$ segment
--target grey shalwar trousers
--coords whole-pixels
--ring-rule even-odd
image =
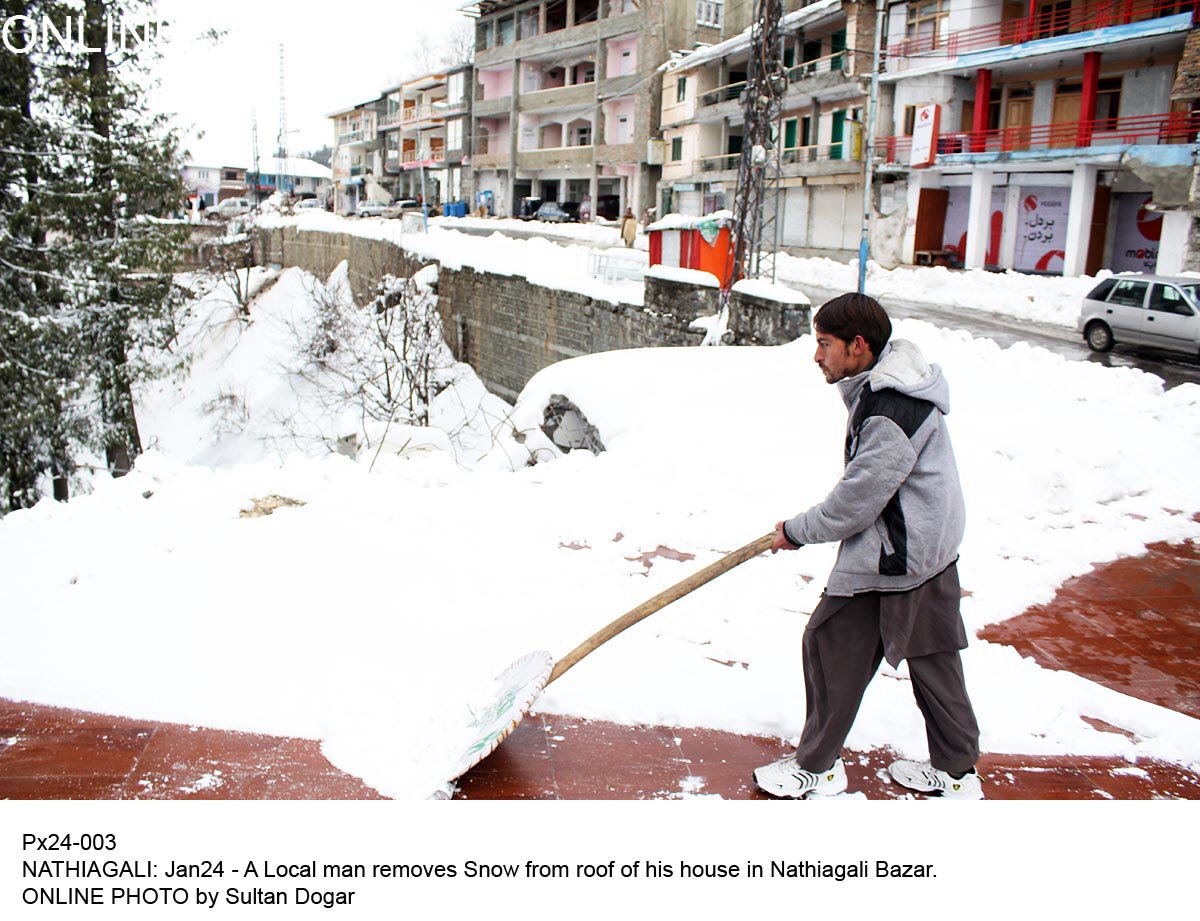
[[[979,728],[966,689],[959,650],[967,645],[959,608],[960,591],[955,564],[949,568],[916,588],[902,593],[869,592],[847,597],[823,596],[811,617],[803,638],[803,664],[806,692],[807,714],[797,752],[798,766],[816,774],[829,768],[840,755],[865,692],[885,655],[893,665],[906,658],[916,703],[925,720],[931,766],[957,775],[972,769],[978,757]]]

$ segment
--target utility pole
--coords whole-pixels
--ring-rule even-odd
[[[780,189],[780,153],[776,148],[778,128],[788,78],[782,60],[782,0],[755,0],[747,83],[741,97],[744,122],[742,146],[735,196],[731,246],[732,270],[724,281],[720,294],[720,315],[715,338],[719,338],[728,321],[731,287],[736,279],[768,276],[774,280],[775,253],[778,248],[778,227],[776,219]],[[765,259],[761,249],[764,243],[770,247]]]
[[[288,133],[286,123],[286,91],[285,68],[285,46],[280,42],[279,47],[279,122],[277,143],[278,177],[277,190],[285,194],[285,177],[288,173]]]
[[[262,201],[260,164],[258,138],[256,108],[252,106],[252,151],[254,186],[254,197],[256,205],[261,205]]]
[[[878,115],[879,74],[882,65],[881,51],[886,9],[886,0],[876,0],[876,18],[869,101],[867,109],[866,139],[864,157],[863,207],[859,256],[857,290],[860,294],[865,293],[866,272],[869,255],[869,230],[872,211],[872,188],[874,176],[874,153]]]

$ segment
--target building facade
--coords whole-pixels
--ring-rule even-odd
[[[858,248],[861,230],[864,165],[864,125],[874,37],[875,4],[853,0],[821,0],[785,3],[782,55],[788,78],[781,121],[771,156],[778,158],[781,179],[776,225],[780,246],[804,252],[847,257]],[[741,95],[746,86],[749,56],[754,52],[748,22],[745,30],[713,45],[674,57],[665,64],[661,116],[665,158],[657,194],[662,213],[701,214],[732,207],[744,134]]]
[[[1184,268],[1192,220],[1198,117],[1195,86],[1180,69],[1186,43],[1194,32],[1196,4],[1190,0],[926,0],[889,5],[883,83],[891,121],[877,147],[885,211],[889,202],[904,212],[898,253],[902,262],[947,260],[950,264],[1072,275],[1100,270],[1175,273]]]
[[[382,96],[329,114],[333,124],[334,140],[331,161],[331,179],[333,187],[333,207],[337,213],[352,214],[360,202],[371,199],[389,201],[391,196],[384,165],[382,139],[378,129],[386,115],[386,96]]]
[[[473,99],[471,172],[476,199],[490,204],[492,214],[515,215],[526,198],[579,203],[593,216],[616,217],[629,207],[637,213],[653,205],[661,164],[658,105],[662,82],[658,69],[671,50],[721,38],[722,3],[691,0],[481,0],[464,8],[475,19],[476,41]]]
[[[385,183],[393,198],[411,198],[437,204],[470,199],[470,181],[465,172],[471,151],[471,65],[464,64],[416,78],[384,91],[384,110],[379,127]]]

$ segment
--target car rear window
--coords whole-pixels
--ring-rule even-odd
[[[1109,293],[1116,284],[1116,279],[1109,278],[1104,280],[1098,285],[1090,291],[1087,297],[1089,299],[1102,301],[1106,299]]]
[[[1133,307],[1140,307],[1144,305],[1147,282],[1120,280],[1116,285],[1108,298],[1108,302]]]

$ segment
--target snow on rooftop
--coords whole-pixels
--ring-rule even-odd
[[[706,271],[661,264],[649,267],[645,274],[648,277],[706,287],[719,287],[719,281],[715,275]]]
[[[659,67],[659,71],[670,72],[689,70],[729,55],[739,53],[748,49],[751,43],[752,27],[719,43],[703,47],[679,57],[672,58]],[[819,0],[803,8],[784,15],[780,24],[784,30],[794,29],[819,19],[825,14],[839,11],[842,6],[842,0]]]
[[[660,219],[647,227],[647,231],[678,230],[685,229],[689,230],[698,228],[707,223],[712,222],[721,227],[727,226],[733,222],[733,215],[731,211],[723,209],[699,216],[681,214],[672,212],[665,215]]]

